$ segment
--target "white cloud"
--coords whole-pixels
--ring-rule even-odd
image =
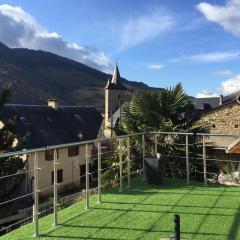
[[[148,68],[150,69],[154,69],[159,70],[165,67],[165,65],[159,64],[151,64],[153,65],[149,65]]]
[[[35,20],[33,16],[26,12],[20,7],[13,6],[5,4],[6,5],[0,5],[0,41],[7,45],[11,47],[21,47],[33,49],[39,49],[51,52],[74,60],[104,71],[108,71],[112,69],[111,60],[102,52],[94,48],[84,47],[79,45],[75,43],[69,42],[63,39],[58,33],[54,32],[49,32]]]
[[[223,70],[221,70],[213,72],[213,75],[222,77],[231,76],[234,74],[233,72],[227,69]]]
[[[202,93],[198,93],[196,97],[215,97],[221,95],[219,94],[228,95],[235,92],[240,91],[240,74],[237,75],[233,77],[228,79],[221,82],[219,88],[212,92],[209,92],[204,89]]]
[[[234,77],[222,82],[221,84],[221,88],[224,95],[230,94],[240,90],[240,74]]]
[[[198,4],[197,8],[207,19],[209,21],[216,23],[221,26],[226,30],[234,34],[235,35],[240,36],[240,1],[238,0],[228,0],[225,5],[210,4],[210,3],[203,2]]]
[[[183,55],[181,56],[170,60],[170,62],[180,62],[184,61],[199,62],[211,63],[220,62],[224,62],[231,61],[237,58],[238,58],[238,52],[210,52],[212,53],[207,53],[192,55]]]
[[[120,50],[127,49],[125,48],[131,47],[146,41],[157,36],[162,33],[172,28],[175,24],[173,17],[164,10],[162,9],[157,8],[153,10],[148,14],[142,15],[137,18],[133,18],[129,20],[124,24],[120,27],[120,40]]]
[[[206,98],[213,97],[217,97],[220,96],[216,93],[207,91],[208,90],[203,90],[202,93],[199,93],[195,96],[198,98]]]

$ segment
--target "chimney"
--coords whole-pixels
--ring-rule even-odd
[[[58,109],[58,107],[59,105],[57,100],[55,99],[48,99],[48,107],[52,107],[54,109]]]
[[[219,105],[222,105],[223,103],[223,95],[220,95],[219,98]]]

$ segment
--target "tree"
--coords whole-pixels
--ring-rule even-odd
[[[127,103],[124,107],[123,117],[124,121],[124,129],[129,132],[138,132],[161,131],[167,132],[169,131],[190,132],[205,131],[206,129],[204,126],[197,124],[197,121],[199,116],[197,115],[193,105],[190,101],[188,96],[184,92],[181,84],[177,84],[176,86],[165,90],[166,91],[151,91],[141,94],[133,96],[129,103]]]
[[[190,132],[194,133],[201,132],[206,132],[209,130],[198,122],[199,117],[194,106],[190,101],[188,96],[185,94],[181,84],[178,84],[174,87],[172,87],[163,91],[151,91],[136,95],[123,107],[123,130],[127,132],[149,132],[153,131],[160,132],[183,132],[185,133]],[[185,143],[185,136],[177,135],[168,135],[160,134],[157,136],[158,146],[158,152],[161,152],[163,155],[168,156],[167,163],[169,170],[168,174],[173,176],[181,174],[179,170],[182,164],[182,162],[170,157],[170,155],[184,155],[186,149],[180,144]],[[196,155],[199,150],[197,146],[197,140],[196,136],[191,136],[189,141],[196,144],[191,146],[193,154]],[[135,141],[136,149],[141,149],[142,139],[136,136]],[[154,142],[153,136],[147,136],[147,142]],[[148,152],[154,152],[153,145],[152,143],[148,148]],[[191,164],[192,169],[196,169],[196,161],[192,161]]]
[[[21,174],[5,178],[3,176],[12,175],[18,173],[23,169],[24,165],[23,159],[17,156],[12,157],[0,158],[0,195],[1,199],[6,198],[11,194],[17,185],[21,180]],[[26,138],[19,138],[16,133],[16,119],[9,119],[0,130],[0,153],[11,152],[23,149],[26,142]],[[3,109],[5,104],[9,98],[10,94],[10,88],[9,88],[2,91],[0,95],[0,119],[4,118],[3,117]],[[16,141],[17,138],[17,143]]]

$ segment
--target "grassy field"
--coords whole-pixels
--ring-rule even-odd
[[[52,214],[40,220],[40,227],[41,239],[92,239],[107,240],[105,239],[119,240],[126,239],[137,240],[141,239],[158,240],[164,237],[173,235],[173,217],[176,212],[181,215],[181,228],[182,236],[192,240],[240,240],[240,187],[234,187],[214,185],[206,187],[203,187],[201,183],[193,182],[188,187],[183,180],[175,180],[165,179],[163,186],[149,186],[139,177],[132,179],[132,185],[131,189],[125,189],[123,193],[119,193],[117,189],[111,189],[104,192],[103,197],[103,202],[100,206],[96,204],[96,196],[91,197],[91,210],[84,210],[84,200],[63,210],[59,214],[59,219],[60,225],[57,227],[52,227]],[[32,239],[33,231],[33,225],[29,224],[6,235],[1,237],[0,239],[5,240],[21,239],[23,240]]]

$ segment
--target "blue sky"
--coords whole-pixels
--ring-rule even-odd
[[[12,47],[24,47],[47,50],[79,61],[107,72],[111,72],[115,59],[118,59],[121,75],[130,80],[146,82],[149,86],[162,87],[170,87],[181,81],[187,93],[194,96],[216,96],[220,94],[225,95],[240,89],[240,26],[240,0],[215,0],[211,1],[189,0],[180,1],[176,0],[123,0],[119,1],[103,0],[45,0],[37,1],[15,0],[0,0],[0,40]]]

